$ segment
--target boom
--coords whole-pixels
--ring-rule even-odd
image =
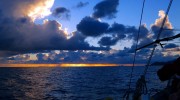
[[[136,49],[136,51],[144,48],[154,44],[160,44],[162,48],[162,44],[159,42],[166,41],[167,41],[175,39],[180,37],[180,33],[174,36],[161,39],[155,41],[146,45]]]

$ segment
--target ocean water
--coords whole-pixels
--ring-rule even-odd
[[[124,67],[83,67],[75,68],[69,67],[71,68],[62,68],[58,67],[52,68],[45,68],[47,67],[41,68],[0,68],[0,100],[104,100],[107,98],[111,98],[115,100],[121,100],[123,95],[127,89],[130,75],[131,67],[127,67],[123,66]],[[166,86],[166,82],[160,82],[155,72],[161,67],[155,66],[151,66],[148,71],[146,80],[147,82],[148,89],[154,88],[157,89],[161,89]],[[144,67],[136,67],[133,74],[132,85],[133,89],[135,87],[135,83],[139,76],[143,73]]]

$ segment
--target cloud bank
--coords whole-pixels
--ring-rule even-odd
[[[115,18],[115,14],[117,13],[117,8],[119,4],[119,0],[103,0],[103,1],[95,5],[94,10],[93,17],[96,18],[104,18],[105,17],[109,19]]]
[[[69,39],[67,39],[67,33],[62,29],[62,25],[57,21],[53,20],[46,20],[41,24],[37,24],[33,22],[38,18],[42,18],[46,16],[51,14],[50,9],[51,8],[53,3],[54,3],[54,0],[23,0],[3,0],[0,4],[0,51],[5,53],[4,56],[10,54],[8,55],[15,54],[24,53],[28,52],[28,53],[36,51],[51,50],[94,50],[107,49],[105,48],[97,47],[93,47],[88,44],[88,43],[84,41],[86,37],[81,34],[78,32],[73,32],[73,37]],[[61,13],[67,12],[67,9],[61,8],[57,8],[53,14],[57,15]],[[7,8],[8,5],[8,10]]]
[[[98,20],[91,17],[87,17],[83,18],[79,24],[77,26],[77,30],[81,32],[83,34],[87,36],[99,36],[103,34],[108,29],[109,25],[108,23],[101,22]]]
[[[2,0],[0,3],[0,56],[5,57],[15,55],[17,56],[12,57],[5,59],[8,61],[28,61],[31,57],[28,55],[19,55],[17,54],[31,53],[35,53],[37,58],[37,62],[73,62],[81,62],[88,63],[92,62],[97,63],[132,63],[133,54],[135,49],[135,44],[128,48],[124,46],[124,49],[118,51],[114,50],[109,50],[112,48],[111,47],[124,40],[132,40],[134,44],[137,37],[138,27],[125,25],[115,22],[111,25],[106,22],[103,22],[99,19],[104,18],[111,19],[115,17],[117,12],[117,7],[119,4],[119,0],[103,0],[94,6],[94,11],[91,16],[87,16],[83,18],[77,26],[77,31],[71,33],[72,37],[67,39],[67,32],[63,28],[60,22],[53,20],[44,20],[43,24],[38,24],[34,23],[37,19],[44,18],[49,15],[52,15],[56,17],[60,17],[67,14],[68,16],[70,11],[66,8],[62,7],[59,7],[51,11],[51,8],[55,0]],[[149,43],[156,39],[159,30],[165,15],[166,14],[162,11],[159,12],[159,17],[151,27],[149,30],[145,24],[139,26],[141,27],[139,41],[139,47]],[[154,58],[157,60],[164,58],[163,60],[168,60],[178,56],[171,56],[170,51],[163,50],[163,52],[157,51]],[[144,63],[151,48],[151,47],[138,51],[137,62]],[[100,40],[98,41],[99,47],[92,46],[84,40],[88,37],[100,37]],[[162,34],[161,38],[174,35],[174,32],[171,30],[164,30]],[[170,50],[177,51],[180,49],[174,44],[170,44],[165,46],[165,48]],[[167,17],[164,29],[172,29],[173,27],[171,23]],[[89,3],[80,2],[76,7],[84,7]],[[52,52],[52,50],[61,50],[61,53]],[[93,51],[95,50],[108,50],[110,51]],[[83,50],[93,50],[90,52]],[[62,51],[63,50],[68,50],[68,52]]]

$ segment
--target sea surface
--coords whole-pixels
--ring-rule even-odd
[[[0,100],[104,100],[108,98],[111,98],[115,100],[121,100],[126,90],[127,91],[131,67],[119,66],[121,67],[81,67],[75,68],[71,67],[67,68],[56,67],[52,68],[45,67],[41,68],[0,68]],[[162,67],[156,66],[150,66],[146,78],[148,89],[154,88],[157,89],[161,89],[166,86],[166,82],[160,82],[157,76],[156,71]],[[144,67],[135,67],[133,75],[132,84],[132,88],[134,88],[136,80],[138,79],[143,72]]]

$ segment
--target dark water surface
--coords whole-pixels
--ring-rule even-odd
[[[109,96],[115,100],[121,100],[122,96],[126,90],[129,80],[130,73],[131,67],[104,67],[94,68],[96,67],[90,68],[62,68],[59,67],[55,68],[0,68],[0,100],[56,100],[103,100]],[[156,72],[160,67],[151,66],[147,75],[148,89],[153,88],[160,89],[164,87],[167,83],[161,83],[156,75]],[[135,67],[135,71],[133,75],[134,76],[132,82],[133,88],[136,81],[142,73],[145,67]]]

